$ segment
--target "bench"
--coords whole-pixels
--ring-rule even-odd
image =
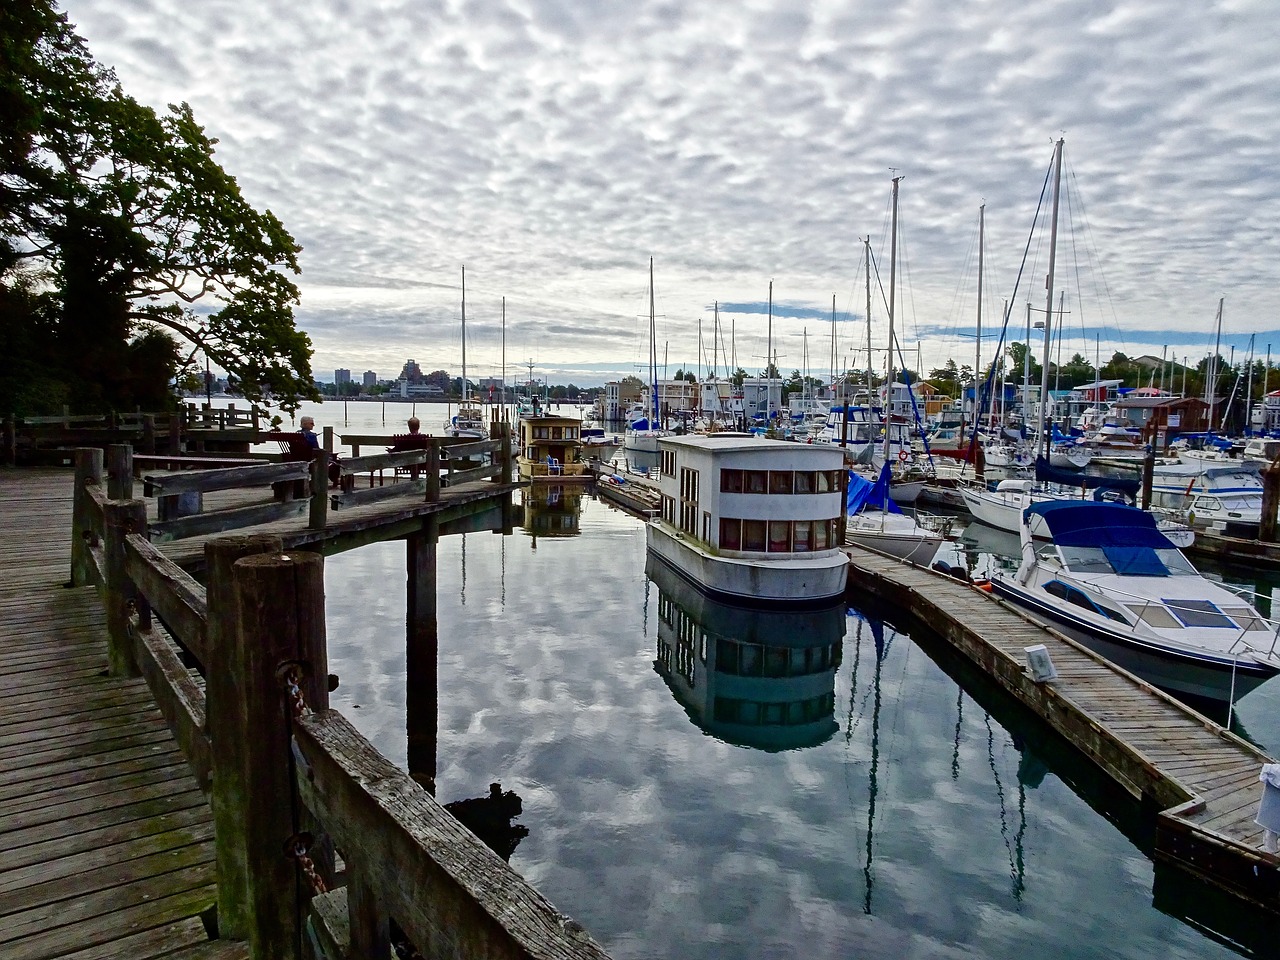
[[[429,435],[421,433],[408,433],[393,435],[391,446],[386,449],[388,453],[427,449],[430,445],[432,439]],[[409,476],[413,479],[417,479],[423,468],[421,464],[403,466],[397,466],[394,473],[398,476]]]

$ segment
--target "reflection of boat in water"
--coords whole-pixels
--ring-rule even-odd
[[[846,622],[843,600],[818,609],[780,611],[741,607],[713,600],[649,555],[645,572],[659,589],[656,670],[699,728],[727,742],[773,751],[813,746],[828,740],[838,727],[834,718],[834,687]]]
[[[522,493],[523,517],[522,528],[532,535],[535,548],[538,537],[560,538],[577,536],[580,532],[581,500],[584,490],[581,485],[562,485],[551,483],[543,483],[523,488]]]

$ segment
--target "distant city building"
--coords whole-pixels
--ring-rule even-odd
[[[378,380],[376,372],[370,370],[363,373],[363,381],[362,386],[367,389],[377,386]]]
[[[334,379],[335,385],[340,386],[351,383],[351,370],[344,368],[335,369],[335,375]]]
[[[421,381],[423,377],[421,369],[414,359],[408,359],[404,365],[398,379],[403,382],[417,383]]]

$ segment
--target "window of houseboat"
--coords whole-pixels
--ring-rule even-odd
[[[815,492],[820,493],[828,493],[833,491],[836,487],[833,483],[834,471],[819,471],[814,474],[815,488]]]
[[[814,472],[810,471],[796,471],[794,474],[794,493],[799,494],[809,494],[814,492],[815,488],[815,483]]]
[[[811,531],[812,525],[810,521],[795,521],[793,527],[793,552],[808,552],[812,549],[811,544]]]
[[[735,518],[720,518],[719,547],[726,550],[740,550],[742,539],[742,521]]]
[[[721,477],[720,482],[720,488],[721,492],[733,493],[739,493],[743,492],[744,486],[744,480],[743,471],[739,469],[732,469],[722,468],[720,472]]]
[[[766,522],[762,520],[743,520],[743,549],[749,551],[764,552],[766,547]]]
[[[661,471],[662,475],[674,478],[676,475],[676,453],[672,450],[663,450],[661,454]]]
[[[770,471],[769,476],[769,493],[775,495],[790,495],[793,491],[793,473],[790,471]]]
[[[769,533],[768,552],[790,552],[790,523],[786,521],[769,521]]]
[[[753,494],[764,494],[768,492],[768,471],[756,470],[744,471],[745,492]]]

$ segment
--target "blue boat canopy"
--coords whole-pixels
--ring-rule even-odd
[[[1055,545],[1082,547],[1141,547],[1157,549],[1175,548],[1174,544],[1158,529],[1155,517],[1146,511],[1122,504],[1084,500],[1050,500],[1032,504],[1025,512],[1043,517]]]
[[[876,481],[872,481],[852,471],[848,471],[848,485],[846,499],[846,513],[851,516],[865,509],[878,509],[893,513],[901,513],[901,509],[891,498],[889,493],[890,473],[888,462],[882,469]]]

